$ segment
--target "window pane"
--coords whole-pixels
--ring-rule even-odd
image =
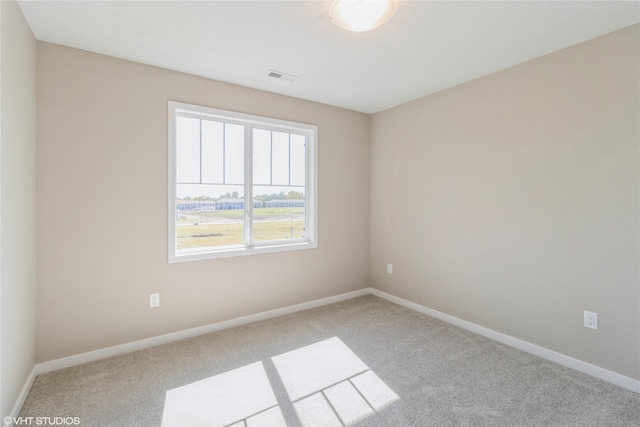
[[[289,186],[289,134],[280,132],[272,132],[272,185]]]
[[[253,134],[253,177],[254,183],[267,185],[271,184],[271,132],[269,131],[258,129],[254,129]]]
[[[253,242],[276,241],[305,238],[305,196],[303,187],[267,186],[254,185],[253,190],[254,195],[253,224]]]
[[[178,116],[176,119],[176,176],[177,182],[192,183],[200,183],[200,120],[192,118]]]
[[[244,180],[244,128],[242,125],[238,125],[225,123],[225,184],[243,184]]]
[[[244,209],[243,186],[219,185],[177,185],[176,214],[176,250],[180,251],[236,245],[244,244]]]
[[[296,185],[305,186],[306,157],[305,146],[305,137],[302,135],[291,134],[290,154],[291,158],[291,185]]]
[[[169,130],[170,159],[169,168],[169,262],[175,262],[311,248],[317,247],[316,232],[316,213],[315,150],[318,127],[190,105],[169,101]],[[244,170],[248,159],[252,162],[249,170]]]
[[[206,120],[202,120],[201,124],[202,140],[202,183],[214,183],[223,184],[223,157],[224,153],[223,148],[223,123]]]

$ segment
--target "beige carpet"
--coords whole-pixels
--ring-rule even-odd
[[[373,296],[366,296],[340,303],[239,327],[38,376],[21,412],[20,417],[79,417],[82,426],[157,426],[166,425],[201,425],[203,419],[219,420],[235,427],[261,425],[309,426],[314,425],[407,426],[640,426],[640,395],[506,346]]]

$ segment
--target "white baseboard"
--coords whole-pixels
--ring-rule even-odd
[[[360,290],[298,304],[229,320],[145,339],[71,356],[40,363],[35,366],[36,374],[41,374],[86,363],[124,354],[143,349],[226,329],[276,317],[322,306],[370,294],[370,287]]]
[[[457,326],[502,343],[603,380],[640,394],[640,381],[622,375],[585,362],[521,340],[461,319],[426,307],[372,288],[366,288],[360,290],[259,313],[199,327],[153,337],[63,358],[36,364],[25,384],[13,408],[11,415],[17,417],[37,375],[147,348],[217,331],[318,307],[370,294]]]
[[[625,376],[614,372],[536,345],[461,319],[426,307],[375,289],[370,288],[370,293],[386,300],[457,326],[499,342],[564,366],[584,373],[640,394],[640,381]]]
[[[15,403],[11,411],[10,416],[12,420],[10,424],[5,423],[4,425],[13,426],[13,420],[17,418],[22,408],[30,390],[34,382],[37,375],[37,371],[36,366],[34,366],[18,396],[18,398]]]

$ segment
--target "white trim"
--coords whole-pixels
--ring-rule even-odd
[[[35,365],[24,386],[13,408],[11,415],[17,417],[37,375],[132,352],[213,332],[335,303],[370,294],[421,313],[438,319],[542,358],[584,373],[640,394],[640,381],[524,341],[415,303],[372,288],[365,288],[359,290],[255,314],[194,328],[158,336],[41,363]]]
[[[13,426],[13,419],[17,418],[21,410],[34,382],[36,377],[38,374],[36,365],[31,371],[23,387],[20,392],[16,401],[11,411],[10,416],[12,418],[12,422],[8,425]]]
[[[279,130],[286,129],[295,133],[299,133],[303,129],[312,130],[317,129],[316,125],[285,120],[272,117],[262,116],[221,109],[200,105],[168,100],[171,106],[172,105],[175,111],[182,115],[190,115],[193,117],[206,117],[215,120],[228,121],[232,121],[239,124],[256,124],[270,130]]]
[[[370,288],[371,294],[402,306],[457,326],[493,340],[578,371],[640,394],[640,381],[562,354],[545,348],[461,319],[426,307],[375,289]]]
[[[285,244],[273,244],[265,243],[261,245],[244,246],[240,245],[233,247],[228,247],[218,250],[212,250],[209,248],[202,250],[195,249],[188,252],[184,251],[181,255],[176,255],[170,263],[175,263],[214,259],[235,257],[239,256],[252,255],[290,251],[294,250],[313,249],[318,247],[317,243],[309,241],[302,241]]]
[[[176,195],[176,183],[175,181],[177,172],[176,157],[176,116],[175,111],[172,107],[172,101],[168,102],[168,155],[167,159],[168,181],[168,232],[167,236],[168,252],[168,262],[171,263],[175,261],[175,255],[176,245],[175,241],[176,229],[176,207],[175,203]]]
[[[273,318],[284,315],[319,307],[370,294],[370,287],[355,291],[272,310],[185,330],[114,346],[50,361],[40,363],[36,365],[36,374],[41,374],[82,364],[128,353],[205,334]]]

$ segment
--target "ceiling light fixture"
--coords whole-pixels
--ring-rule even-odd
[[[355,32],[362,32],[371,30],[383,25],[394,15],[396,8],[396,4],[395,0],[334,0],[329,11],[329,17],[334,24],[343,29]]]

